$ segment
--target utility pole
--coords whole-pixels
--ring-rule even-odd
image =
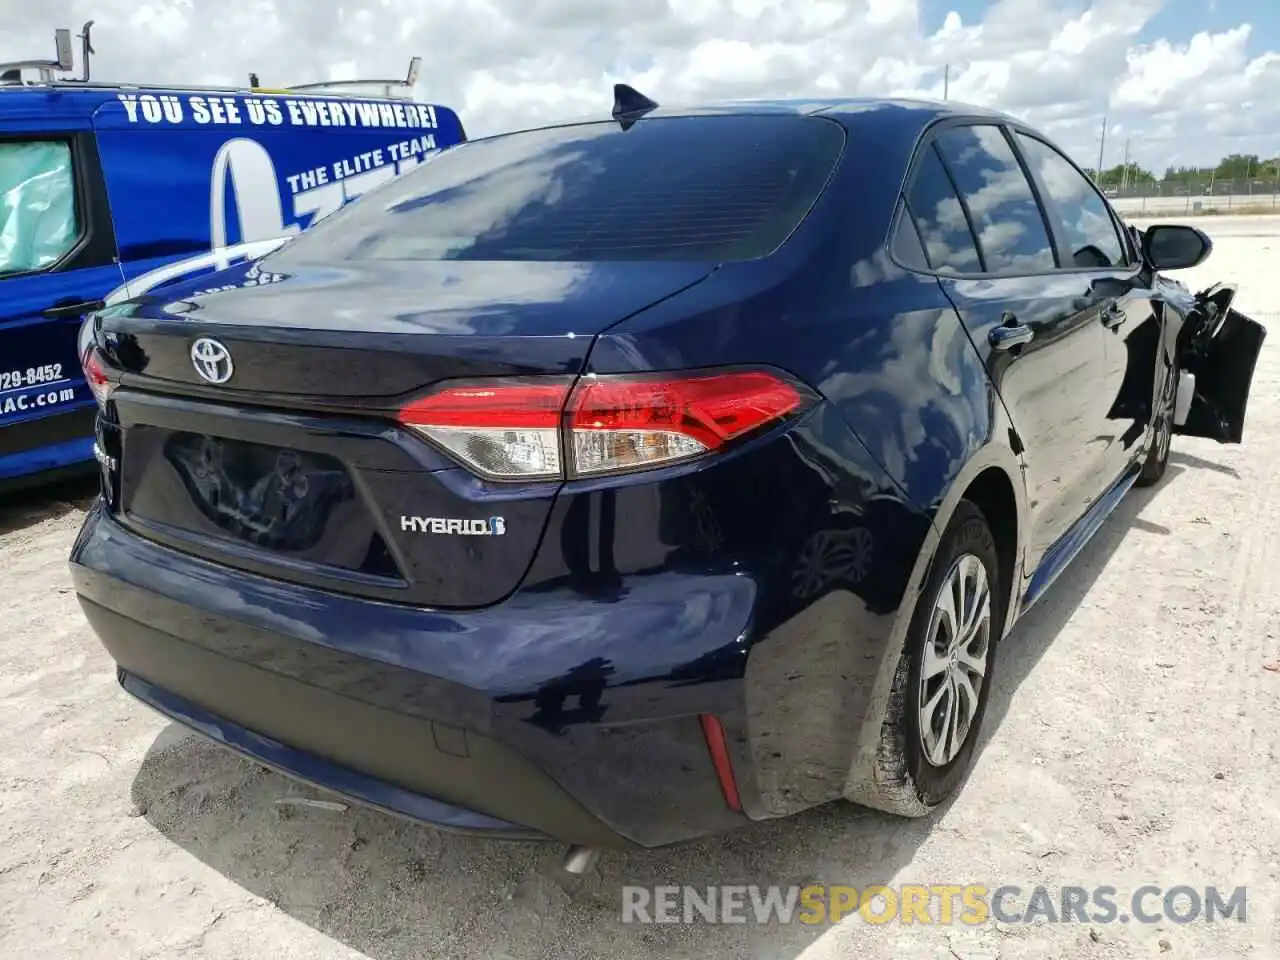
[[[944,101],[949,100],[949,76],[950,68],[949,63],[944,65]]]
[[[1097,169],[1097,180],[1100,182],[1102,174],[1107,123],[1107,119],[1104,115],[1102,122]]]
[[[1129,163],[1130,138],[1126,138],[1122,164],[1122,175],[1121,190],[1128,188],[1130,174]]]

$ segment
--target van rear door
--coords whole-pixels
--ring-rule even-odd
[[[161,285],[231,266],[240,255],[278,238],[293,236],[375,187],[411,169],[438,150],[465,138],[457,115],[447,107],[403,101],[366,101],[343,97],[296,96],[263,92],[257,94],[153,91],[121,94],[99,108],[93,117],[130,297]]]
[[[98,157],[87,119],[64,118],[52,103],[48,112],[0,118],[0,485],[7,488],[42,477],[47,471],[91,465],[95,403],[84,381],[77,353],[77,333],[83,314],[121,280],[113,260],[115,247]]]

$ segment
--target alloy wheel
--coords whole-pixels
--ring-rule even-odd
[[[983,691],[991,633],[992,610],[990,585],[985,565],[976,555],[965,553],[953,563],[936,598],[925,639],[918,693],[918,725],[923,756],[932,766],[942,767],[954,760],[964,745],[974,725]]]

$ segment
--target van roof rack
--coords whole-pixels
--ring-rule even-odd
[[[416,56],[411,59],[406,78],[397,80],[375,79],[357,79],[315,82],[272,88],[260,86],[257,73],[250,73],[248,87],[229,85],[179,85],[164,83],[114,82],[90,81],[89,57],[96,52],[91,43],[92,20],[84,24],[81,33],[76,35],[82,45],[82,75],[78,77],[64,76],[74,70],[71,30],[55,29],[56,60],[32,59],[0,63],[0,88],[11,87],[52,86],[97,89],[133,89],[153,87],[177,91],[204,91],[289,94],[308,96],[330,96],[372,99],[391,99],[410,100],[419,77],[421,57]],[[34,81],[23,77],[24,70],[39,75]]]
[[[0,85],[26,85],[22,78],[22,71],[27,70],[38,72],[40,83],[49,84],[58,82],[57,73],[70,73],[74,68],[71,31],[65,28],[55,29],[55,60],[34,59],[6,62],[0,62]],[[77,35],[82,42],[82,57],[84,65],[84,74],[79,82],[88,82],[89,57],[94,51],[91,44],[90,34],[94,21],[90,20],[83,25],[81,34]]]
[[[384,98],[389,99],[411,99],[420,73],[421,57],[415,56],[411,58],[406,78],[398,80],[374,79],[357,79],[314,82],[281,87],[278,92],[311,95],[322,95]],[[249,75],[251,88],[262,91],[256,72]]]

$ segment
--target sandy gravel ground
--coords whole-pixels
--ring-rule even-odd
[[[1235,448],[1195,441],[1177,441],[1164,485],[1133,495],[1004,647],[980,759],[963,796],[930,821],[903,822],[850,808],[833,808],[669,851],[608,858],[573,901],[547,878],[556,849],[453,838],[369,812],[283,807],[274,801],[306,790],[179,732],[117,691],[110,662],[91,635],[71,595],[64,561],[86,501],[19,500],[0,507],[0,957],[62,959],[144,957],[418,960],[422,958],[700,958],[1175,958],[1280,957],[1280,793],[1276,788],[1280,724],[1280,675],[1263,668],[1280,657],[1280,302],[1273,279],[1280,262],[1280,223],[1236,218],[1228,225],[1196,221],[1220,237],[1216,254],[1193,280],[1231,279],[1242,283],[1241,306],[1273,328],[1255,383],[1245,445]],[[1249,887],[1246,924],[873,926],[854,918],[833,926],[625,926],[618,921],[622,884],[801,883],[812,880],[859,885],[894,882],[1112,885],[1124,896],[1142,884]]]

